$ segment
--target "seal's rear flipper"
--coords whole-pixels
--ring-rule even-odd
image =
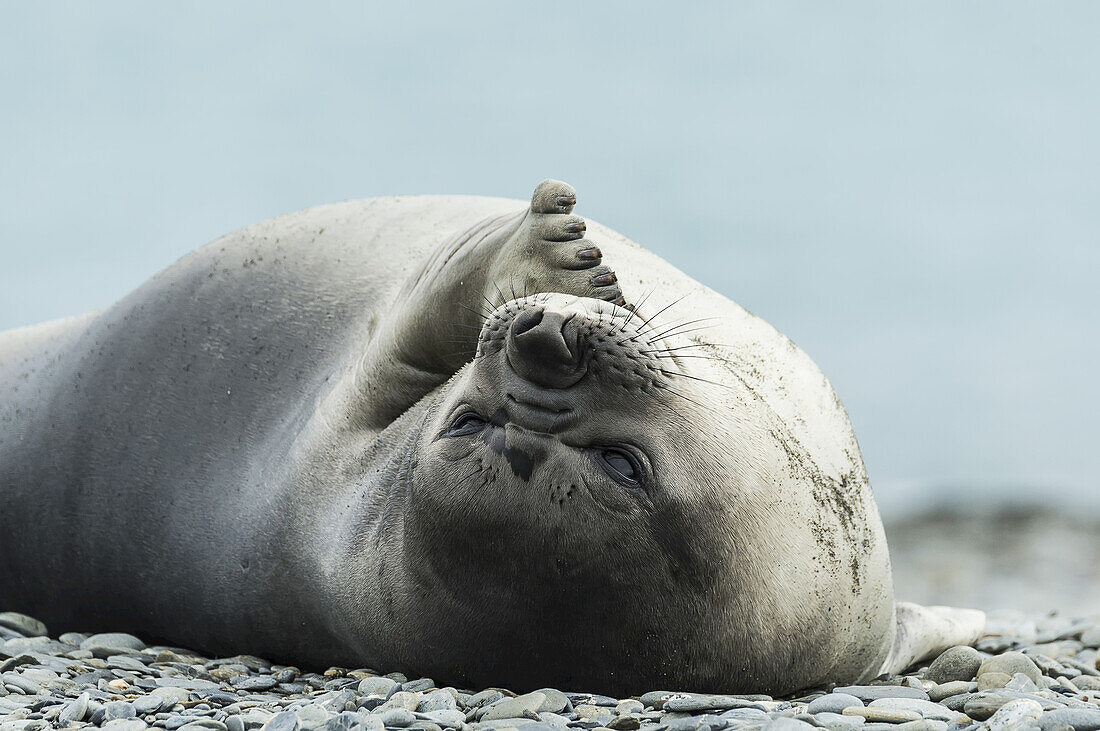
[[[985,613],[981,611],[938,606],[927,607],[907,602],[897,602],[895,606],[896,632],[892,648],[879,673],[899,674],[914,663],[936,655],[948,648],[958,645],[970,645],[980,637],[985,627]]]

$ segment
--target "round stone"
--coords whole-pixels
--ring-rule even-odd
[[[457,708],[455,696],[447,690],[441,689],[436,689],[423,695],[417,710],[418,712],[425,713],[433,711],[453,709]]]
[[[1035,725],[1043,711],[1042,705],[1036,701],[1028,699],[1017,699],[1007,703],[998,710],[985,722],[989,731],[1010,731]]]
[[[384,725],[388,727],[406,727],[412,724],[416,719],[414,714],[409,710],[405,708],[392,708],[381,714],[381,719]]]
[[[0,627],[5,627],[19,633],[25,637],[32,637],[45,636],[47,633],[47,628],[42,622],[29,616],[15,612],[0,612]]]
[[[789,717],[778,717],[773,720],[764,727],[764,731],[809,731],[815,728],[814,726],[801,720]]]
[[[528,718],[537,719],[537,713],[547,701],[546,695],[539,690],[531,693],[504,699],[491,706],[481,719],[482,722],[512,718]]]
[[[978,677],[993,672],[1006,674],[1010,678],[1017,673],[1023,673],[1037,684],[1041,682],[1042,674],[1040,670],[1030,658],[1019,652],[1007,652],[988,658],[982,662],[977,673]]]
[[[402,708],[411,711],[415,711],[419,706],[421,698],[420,694],[404,691],[398,691],[391,696],[382,707],[384,711],[394,708]]]
[[[806,711],[811,714],[815,714],[825,712],[841,714],[845,708],[856,706],[863,706],[863,702],[857,697],[844,693],[839,693],[833,692],[815,699],[808,704]]]
[[[982,691],[1003,688],[1012,680],[1012,677],[1002,672],[987,672],[979,676],[977,682],[977,690]]]
[[[626,714],[635,714],[642,713],[645,707],[640,701],[632,699],[621,700],[616,706],[615,711],[619,715]]]
[[[942,705],[930,701],[908,698],[886,698],[873,701],[869,704],[869,708],[880,708],[916,712],[926,719],[945,721],[952,721],[959,715]]]
[[[938,684],[954,681],[968,681],[974,679],[982,662],[982,656],[977,650],[968,646],[955,646],[941,653],[930,666],[925,675],[926,679]]]
[[[200,718],[180,726],[180,731],[227,731],[227,726],[222,722],[212,718]]]
[[[559,690],[551,688],[543,688],[535,692],[545,695],[545,700],[537,710],[538,713],[549,712],[547,713],[561,714],[571,707],[571,703],[566,695]]]
[[[430,711],[424,714],[425,717],[433,721],[442,727],[447,728],[457,728],[461,726],[465,723],[465,715],[462,711],[455,709],[441,709],[443,710]]]
[[[971,718],[977,721],[984,721],[991,717],[998,710],[1013,699],[1006,696],[987,694],[980,694],[967,699],[963,707],[963,712]]]
[[[977,689],[977,684],[972,681],[953,681],[941,684],[935,686],[928,691],[929,699],[938,703],[948,698],[962,694],[975,692]]]
[[[364,678],[358,685],[357,689],[360,694],[381,698],[386,701],[397,691],[399,684],[391,678],[380,676]]]
[[[102,729],[110,729],[110,731],[144,731],[149,727],[143,720],[135,718],[127,719],[115,719],[104,723]]]
[[[135,718],[136,714],[135,706],[131,703],[126,701],[112,701],[105,704],[104,721],[109,721],[119,719]]]
[[[160,698],[163,702],[166,709],[178,703],[184,703],[189,700],[190,694],[188,690],[182,687],[166,686],[156,688],[151,691],[149,695]]]
[[[279,713],[270,718],[263,727],[264,731],[297,731],[300,727],[299,721],[296,712],[287,710]]]
[[[1071,727],[1076,731],[1095,731],[1100,730],[1100,709],[1080,708],[1060,708],[1044,712],[1037,723],[1044,730],[1067,726]]]
[[[156,713],[161,709],[164,704],[164,699],[151,694],[138,697],[133,702],[134,707],[137,714],[142,716]]]
[[[235,688],[248,692],[263,692],[275,688],[278,683],[274,677],[269,675],[257,675],[255,676],[237,676],[237,681],[233,684]]]
[[[928,694],[920,689],[905,686],[889,685],[880,686],[842,686],[834,689],[833,693],[843,693],[857,697],[864,702],[868,702],[882,698],[895,698],[899,697],[910,698],[917,698],[928,701]]]
[[[90,636],[80,644],[80,649],[90,651],[96,658],[106,658],[112,655],[121,655],[142,650],[146,647],[145,643],[135,636],[125,633],[102,633]]]

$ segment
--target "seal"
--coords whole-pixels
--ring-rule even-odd
[[[802,351],[770,326],[624,237],[573,214],[575,191],[563,182],[544,181],[529,203],[478,197],[397,197],[323,206],[258,224],[197,249],[104,311],[0,335],[0,606],[42,617],[54,630],[126,630],[215,653],[254,653],[301,664],[398,669],[462,686],[597,688],[620,696],[661,687],[780,694],[819,683],[866,680],[978,635],[981,613],[895,603],[883,530],[849,420],[827,380]]]

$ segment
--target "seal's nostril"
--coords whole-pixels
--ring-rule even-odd
[[[553,310],[547,311],[541,308],[526,310],[517,315],[510,325],[505,352],[511,366],[520,377],[531,382],[553,388],[565,388],[574,384],[584,375],[581,353],[580,335],[576,325],[572,323],[575,313],[565,313]]]
[[[534,328],[541,323],[543,316],[543,310],[539,309],[527,310],[520,314],[514,321],[512,325],[512,330],[513,336],[518,336]]]

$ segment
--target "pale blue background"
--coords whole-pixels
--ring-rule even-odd
[[[468,193],[523,197],[545,176],[567,179],[581,191],[581,213],[618,229],[788,332],[829,375],[847,406],[886,513],[933,494],[993,498],[1009,492],[1069,507],[1096,503],[1100,398],[1097,285],[1100,268],[1100,5],[1093,3],[693,3],[593,4],[499,2],[246,4],[5,3],[0,17],[0,329],[103,307],[185,252],[236,227],[321,202],[394,193]]]

